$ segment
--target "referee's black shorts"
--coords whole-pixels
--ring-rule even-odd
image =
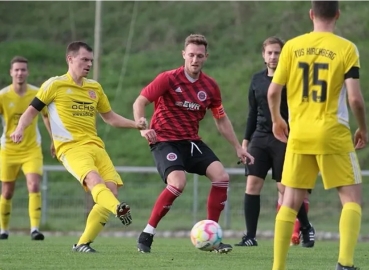
[[[272,133],[264,133],[256,131],[253,136],[248,146],[248,151],[255,159],[254,164],[246,165],[245,170],[245,176],[252,175],[264,179],[265,179],[267,174],[270,169],[272,169],[272,177],[275,181],[280,182],[282,177],[283,166],[286,148],[286,144],[276,139]]]

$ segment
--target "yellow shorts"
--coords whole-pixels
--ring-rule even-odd
[[[33,173],[33,174],[37,174],[42,175],[43,171],[43,157],[41,148],[36,148],[36,149],[28,151],[24,153],[18,154],[12,154],[4,151],[0,151],[0,180],[4,182],[12,182],[16,180],[21,169],[25,175]]]
[[[289,187],[307,189],[313,189],[319,172],[321,172],[324,188],[326,189],[357,184],[362,183],[362,178],[360,166],[355,152],[345,153],[346,154],[314,155],[297,154],[289,152],[286,152],[283,170],[282,180],[282,184]]]
[[[88,190],[84,182],[85,177],[89,172],[94,171],[98,172],[101,178],[106,182],[112,182],[119,186],[124,185],[120,176],[117,172],[110,158],[105,149],[93,144],[89,144],[87,145],[77,146],[74,148],[70,149],[61,155],[60,160],[64,166],[83,186],[86,191]]]

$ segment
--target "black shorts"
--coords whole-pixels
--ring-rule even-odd
[[[150,146],[158,171],[164,182],[166,183],[166,179],[170,172],[177,170],[181,170],[190,173],[194,173],[200,175],[206,175],[206,171],[209,165],[215,161],[219,161],[218,157],[214,153],[205,143],[200,140],[198,141],[180,140],[182,141],[175,141],[159,142]]]
[[[250,165],[246,165],[245,170],[245,176],[251,175],[265,179],[269,170],[272,169],[272,178],[278,182],[280,182],[282,177],[283,166],[285,155],[286,148],[286,144],[276,139],[272,133],[267,133],[255,132],[248,146],[248,151],[255,159],[254,164]]]

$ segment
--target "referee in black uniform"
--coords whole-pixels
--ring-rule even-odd
[[[284,194],[284,186],[280,183],[281,181],[286,144],[275,138],[272,131],[272,122],[267,100],[267,92],[278,63],[280,53],[284,44],[282,40],[277,37],[269,37],[264,42],[262,48],[262,55],[267,68],[258,73],[254,74],[250,85],[248,98],[249,102],[249,110],[245,134],[242,146],[248,149],[249,153],[255,157],[255,163],[252,165],[246,165],[246,174],[247,178],[245,195],[244,200],[244,212],[246,224],[246,232],[241,241],[235,246],[257,246],[256,234],[258,221],[260,210],[260,194],[266,177],[269,170],[272,169],[272,177],[277,183],[278,192],[280,197]],[[301,238],[303,247],[310,247],[314,246],[315,239],[315,231],[308,219],[306,210],[303,203],[297,216],[300,223],[300,233],[295,240],[291,239],[291,243],[298,244]],[[281,115],[288,123],[288,111],[286,95],[286,89],[283,89],[281,104]]]

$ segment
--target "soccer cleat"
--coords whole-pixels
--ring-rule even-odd
[[[142,232],[139,237],[138,240],[137,247],[139,252],[144,253],[150,253],[151,251],[151,247],[153,240],[154,235],[153,234],[145,233],[147,232]]]
[[[215,249],[214,248],[214,252],[222,254],[226,254],[232,251],[233,247],[229,244],[220,243],[219,247]]]
[[[31,235],[31,240],[36,240],[41,241],[45,239],[43,238],[45,238],[43,234],[37,230],[36,230],[32,232]]]
[[[290,247],[291,246],[296,246],[300,244],[300,237],[299,233],[293,233],[291,239]]]
[[[241,238],[243,239],[238,243],[234,245],[236,246],[258,246],[257,240],[254,238],[250,238],[245,235]]]
[[[3,234],[0,234],[0,240],[7,240],[9,236],[9,235],[5,233],[1,233]]]
[[[77,246],[75,243],[73,246],[72,251],[79,252],[88,253],[92,252],[93,253],[97,251],[91,247],[90,248],[90,243],[86,243],[88,244],[82,244]]]
[[[315,230],[311,223],[309,228],[301,228],[301,230],[302,246],[303,247],[309,248],[314,247],[315,241]]]
[[[347,266],[343,266],[339,263],[337,263],[336,270],[360,270],[360,268],[352,266],[352,267]]]
[[[130,206],[125,203],[126,202],[121,202],[117,207],[117,216],[121,221],[123,224],[123,225],[127,226],[131,224],[132,222],[132,218],[130,210]]]

